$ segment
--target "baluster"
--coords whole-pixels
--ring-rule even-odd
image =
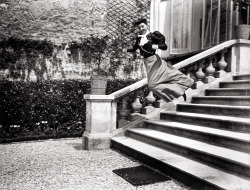
[[[147,102],[148,106],[152,106],[156,99],[153,95],[153,92],[151,91],[149,91],[149,93],[147,97],[145,97],[145,98]]]
[[[218,67],[218,57],[216,56],[214,56],[213,67],[217,69]]]
[[[129,122],[127,119],[129,115],[129,111],[127,107],[127,103],[128,97],[129,96],[125,97],[122,99],[122,102],[121,109],[118,110],[118,115],[119,113],[120,118],[118,122],[118,128],[119,128],[128,124]]]
[[[215,74],[216,79],[217,78],[220,78],[226,75],[226,73],[225,69],[227,66],[228,65],[226,61],[225,60],[225,53],[228,51],[222,51],[220,57],[220,61],[218,63],[219,72],[218,70]]]
[[[127,107],[127,103],[128,97],[126,97],[122,99],[122,104],[121,108],[118,112],[121,119],[126,119],[129,114],[129,111]]]
[[[195,72],[195,74],[197,81],[203,81],[201,80],[205,77],[205,73],[201,70],[206,66],[204,66],[205,64],[205,60],[204,60],[200,62],[199,65],[197,72]]]
[[[156,99],[153,95],[153,92],[151,91],[149,91],[149,93],[147,97],[145,97],[147,104],[147,106],[143,108],[142,109],[142,114],[148,114],[156,109],[153,107],[153,103],[154,103]]]
[[[193,64],[193,65],[189,67],[187,76],[191,78],[195,81],[196,81],[196,78],[194,74],[196,64]]]
[[[137,91],[136,94],[136,98],[134,102],[135,103],[132,103],[133,114],[134,113],[140,113],[142,106],[142,105],[140,101],[140,91]]]
[[[205,74],[202,70],[205,66],[205,60],[203,60],[198,64],[198,66],[199,64],[198,69],[195,73],[196,79],[197,80],[194,84],[192,88],[195,89],[199,88],[201,86],[205,84],[202,82],[202,81],[205,76]]]
[[[142,118],[144,117],[140,114],[142,106],[142,105],[140,101],[140,97],[142,93],[140,89],[139,91],[136,92],[136,98],[134,102],[132,104],[132,108],[133,112],[134,113],[130,114],[129,119],[130,121],[134,121]]]
[[[210,57],[209,59],[209,63],[205,70],[207,75],[204,81],[205,83],[209,83],[215,80],[214,76],[213,76],[215,72],[215,68],[213,66],[213,57]]]

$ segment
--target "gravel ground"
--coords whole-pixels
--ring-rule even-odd
[[[112,170],[127,167],[132,167],[140,165],[142,164],[122,155],[115,151],[110,149],[106,150],[92,151],[86,151],[81,149],[81,138],[71,138],[67,139],[36,141],[6,144],[0,144],[0,190],[12,190],[16,189],[21,190],[33,190],[37,189],[56,190],[79,190],[77,189],[86,190],[134,190],[187,190],[191,190],[191,189],[174,180],[136,187],[126,181],[112,172]]]

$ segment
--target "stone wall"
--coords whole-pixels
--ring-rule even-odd
[[[133,25],[133,21],[139,17],[146,16],[149,20],[149,14],[150,0],[0,0],[0,41],[12,37],[16,37],[24,39],[42,40],[46,39],[56,45],[54,50],[56,59],[50,58],[46,58],[46,73],[44,73],[44,79],[85,79],[90,77],[93,66],[91,63],[85,63],[81,61],[77,62],[70,57],[66,49],[68,42],[77,41],[81,38],[85,38],[92,34],[100,36],[109,35],[117,38],[124,42],[124,46],[129,47],[133,42],[130,36],[135,37],[136,31],[131,30],[125,35],[119,36],[120,32],[119,25],[123,19],[127,24],[125,28],[130,29]],[[117,71],[117,76],[123,78],[129,77],[136,78],[145,78],[145,70],[140,59],[131,61],[131,58],[121,64]],[[16,70],[17,75],[20,72],[25,75],[25,80],[37,80],[36,72],[32,70],[30,74],[24,66],[23,71]],[[11,69],[0,69],[0,78],[7,78],[11,80],[16,80],[11,77]],[[125,74],[124,67],[130,68],[132,71],[129,75]],[[38,60],[35,64],[39,68]],[[27,65],[27,61],[21,64]]]
[[[66,43],[70,41],[79,39],[79,38],[87,36],[91,34],[104,35],[106,34],[106,26],[107,0],[0,0],[0,39],[16,36],[24,38],[37,39],[47,39],[56,44]]]

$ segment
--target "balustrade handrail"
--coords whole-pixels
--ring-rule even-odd
[[[245,40],[239,39],[238,40],[234,39],[234,40],[227,41],[215,46],[204,51],[189,58],[178,63],[174,65],[175,68],[180,69],[194,63],[202,60],[210,56],[227,49],[239,43],[248,43],[249,45],[249,40]]]
[[[189,58],[174,65],[173,66],[173,67],[180,69],[187,66],[199,61],[200,61],[210,56],[227,49],[240,43],[245,43],[249,44],[249,40],[238,39],[237,41],[236,39],[234,40],[227,41],[215,46],[200,53]],[[110,94],[114,99],[118,99],[123,97],[130,93],[138,90],[142,88],[147,85],[147,78],[145,78],[131,85],[117,91],[111,94]]]
[[[140,89],[147,85],[147,78],[145,78],[129,86],[123,88],[111,94],[109,94],[115,98],[113,99],[117,99],[123,97],[132,92]]]

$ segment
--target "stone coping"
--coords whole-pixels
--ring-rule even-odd
[[[103,101],[113,101],[115,99],[113,95],[96,95],[88,94],[84,94],[84,98],[85,100],[89,100],[98,101],[98,100]]]
[[[190,64],[206,58],[219,52],[227,49],[233,46],[240,44],[249,44],[250,46],[250,40],[238,39],[233,39],[235,40],[230,40],[222,43],[216,46],[202,52],[189,58],[174,65],[174,67],[178,68],[179,69],[186,66]]]

